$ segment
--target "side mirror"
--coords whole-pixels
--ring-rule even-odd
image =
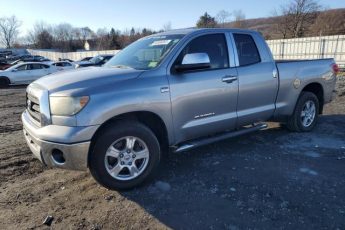
[[[175,70],[178,72],[181,72],[193,70],[205,69],[210,68],[210,61],[209,57],[207,53],[193,53],[189,54],[186,54],[183,59],[182,62],[182,64],[178,65],[175,66]]]

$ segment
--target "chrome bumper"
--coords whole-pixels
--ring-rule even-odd
[[[90,141],[86,141],[78,143],[73,143],[69,144],[52,142],[39,139],[34,134],[28,130],[34,130],[31,126],[30,121],[27,121],[28,117],[25,116],[24,112],[22,116],[24,137],[30,149],[36,158],[37,158],[44,164],[50,167],[55,167],[74,170],[87,170],[87,165],[88,153],[90,145]],[[63,161],[60,159],[55,157],[54,153],[59,152],[63,157]]]

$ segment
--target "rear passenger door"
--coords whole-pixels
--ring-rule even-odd
[[[232,129],[236,128],[236,121],[237,117],[236,110],[237,103],[238,85],[236,68],[230,66],[230,60],[234,61],[232,47],[228,48],[227,36],[223,33],[210,34],[201,35],[190,40],[187,43],[180,51],[172,66],[168,75],[168,79],[170,84],[170,91],[172,111],[176,142],[183,141]],[[210,67],[206,69],[202,69],[179,73],[173,71],[173,67],[181,64],[184,57],[188,54],[195,54],[198,53],[208,54],[210,61]],[[234,78],[229,82],[228,78]]]
[[[30,67],[30,78],[29,80],[30,82],[35,80],[39,78],[41,75],[42,77],[42,68],[40,64],[31,64],[29,65]]]
[[[233,33],[233,40],[235,44],[235,51],[238,57],[237,63],[237,67],[239,86],[238,105],[237,109],[238,119],[238,127],[256,122],[265,121],[273,116],[275,108],[275,102],[278,89],[278,80],[275,63],[273,62],[272,58],[268,58],[267,47],[263,42],[262,38],[257,34]]]
[[[43,64],[35,63],[36,64],[31,64],[29,65],[30,69],[30,79],[27,80],[30,82],[34,81],[45,75],[49,74],[49,69],[45,67],[50,67]]]

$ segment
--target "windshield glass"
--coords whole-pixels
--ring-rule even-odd
[[[135,42],[127,47],[116,55],[105,64],[106,67],[129,68],[141,70],[146,70],[151,69],[156,67],[180,40],[184,35],[165,35],[163,36],[152,36],[143,38]]]

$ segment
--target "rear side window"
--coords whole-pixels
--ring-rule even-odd
[[[234,34],[234,38],[236,45],[239,61],[240,66],[244,66],[253,64],[261,62],[260,56],[256,45],[251,35],[243,34]]]
[[[176,62],[176,64],[181,64],[184,56],[187,54],[198,53],[207,53],[209,57],[211,64],[211,69],[220,69],[229,67],[229,62],[227,46],[224,34],[212,34],[208,35],[205,35],[198,37],[193,40],[183,49]]]

